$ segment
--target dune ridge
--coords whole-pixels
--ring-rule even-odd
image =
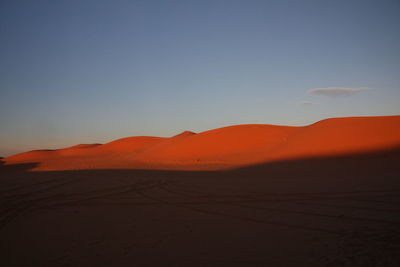
[[[248,165],[275,161],[310,157],[343,155],[353,153],[359,153],[400,146],[400,116],[379,116],[375,117],[351,117],[326,119],[307,126],[280,126],[261,124],[253,124],[229,126],[198,133],[186,131],[168,138],[143,136],[122,138],[105,144],[82,144],[57,150],[38,150],[21,153],[3,159],[6,165],[33,162],[38,164],[34,170],[67,170],[90,169],[162,169],[193,170],[228,169]]]

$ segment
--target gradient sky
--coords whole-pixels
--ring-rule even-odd
[[[305,125],[327,117],[389,115],[400,114],[400,2],[380,0],[324,0],[306,1],[264,0],[220,1],[216,0],[176,1],[65,0],[34,1],[0,0],[0,155],[5,156],[27,150],[42,148],[56,148],[82,143],[106,142],[123,137],[139,135],[172,136],[184,130],[201,131],[234,124],[260,123],[292,125]]]

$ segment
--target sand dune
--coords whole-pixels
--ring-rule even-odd
[[[400,169],[400,116],[387,117],[345,118],[324,120],[305,127],[290,127],[266,125],[238,125],[197,133],[187,131],[169,138],[147,137],[128,137],[105,144],[83,144],[56,150],[42,150],[23,153],[0,160],[0,261],[3,266],[101,266],[357,266],[400,266],[400,211],[399,207],[400,195],[399,173]]]
[[[380,117],[355,117],[326,119],[307,126],[300,127],[265,125],[258,124],[232,126],[196,133],[187,131],[169,138],[155,137],[131,137],[119,139],[105,144],[82,144],[58,150],[38,150],[17,154],[4,159],[6,165],[20,163],[39,163],[35,170],[101,169],[117,168],[131,169],[221,169],[281,160],[294,159],[321,156],[343,155],[361,152],[366,152],[400,146],[400,116],[384,116]]]

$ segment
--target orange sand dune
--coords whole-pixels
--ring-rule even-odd
[[[269,125],[239,125],[221,128],[204,132],[197,134],[180,134],[146,149],[141,155],[140,159],[145,161],[174,162],[195,162],[199,163],[203,162],[218,163],[232,163],[239,164],[248,162],[252,162],[258,158],[260,154],[273,148],[277,145],[283,142],[293,133],[298,130],[298,127],[277,126]]]
[[[100,169],[116,168],[129,169],[222,169],[279,160],[321,156],[341,155],[396,147],[400,145],[400,116],[383,116],[381,117],[355,117],[326,119],[308,126],[299,127],[264,125],[239,125],[220,128],[199,133],[195,133],[187,131],[169,138],[153,137],[130,137],[121,139],[105,144],[83,144],[57,150],[39,150],[22,153],[3,159],[8,164],[33,162],[38,163],[36,170]]]
[[[400,116],[387,116],[385,117],[361,117],[335,118],[323,120],[311,125],[301,128],[277,148],[277,151],[270,157],[282,159],[306,157],[326,156],[367,152],[373,150],[388,149],[400,146]]]
[[[148,146],[159,142],[167,138],[157,137],[151,137],[143,136],[141,137],[131,137],[119,139],[108,143],[101,146],[100,149],[104,150],[113,151],[127,151],[125,150],[133,151],[137,151],[142,149]]]

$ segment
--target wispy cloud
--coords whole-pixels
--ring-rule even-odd
[[[325,88],[314,88],[309,90],[310,94],[326,96],[332,97],[335,96],[346,96],[354,94],[360,92],[365,91],[370,89],[366,87],[327,87]]]

